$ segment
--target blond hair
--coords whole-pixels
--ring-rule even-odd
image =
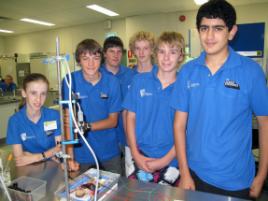
[[[184,38],[181,33],[176,32],[172,31],[170,32],[163,32],[159,37],[156,42],[155,54],[156,54],[160,45],[164,43],[169,45],[173,47],[179,47],[177,48],[181,49],[181,53],[183,57],[182,63],[181,61],[180,64],[183,63],[183,62],[185,58],[185,42]]]
[[[140,31],[136,33],[130,38],[129,44],[129,48],[133,53],[135,49],[135,45],[136,41],[140,41],[144,40],[149,42],[151,49],[154,50],[155,44],[155,38],[153,34],[154,33],[142,31]]]

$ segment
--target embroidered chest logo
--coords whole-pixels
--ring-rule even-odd
[[[20,136],[22,141],[24,141],[35,138],[35,136],[31,136],[27,135],[24,131],[24,133],[21,133]]]
[[[146,89],[141,89],[140,92],[140,96],[142,97],[147,96],[151,96],[154,95],[150,92],[146,92]]]
[[[187,87],[188,89],[193,88],[199,87],[200,85],[201,84],[197,82],[193,82],[189,80],[188,82],[187,80]]]
[[[240,87],[238,83],[237,83],[233,80],[226,79],[224,83],[224,85],[225,87],[235,89],[240,90]]]
[[[24,141],[27,139],[27,134],[25,133],[21,133],[20,137],[21,135],[21,140]]]

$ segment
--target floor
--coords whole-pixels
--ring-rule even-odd
[[[256,201],[268,201],[268,179],[267,177],[266,182],[264,185],[264,189],[261,195]],[[8,146],[1,143],[0,146],[0,156],[4,151],[5,155],[6,155],[6,154],[11,152],[12,151],[11,146]]]

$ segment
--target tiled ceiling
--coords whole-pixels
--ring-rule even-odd
[[[115,19],[124,18],[130,16],[165,12],[180,11],[195,10],[198,8],[192,0],[0,0],[0,29],[14,30],[13,35],[27,33],[76,25],[101,21],[109,19]],[[109,17],[86,8],[85,6],[91,4],[97,4],[112,10],[120,14],[119,16],[113,17]],[[56,24],[56,26],[48,27],[28,23],[19,21],[19,19],[27,17],[49,22]],[[229,2],[236,6],[240,5],[262,3],[268,3],[268,0],[229,0]],[[0,36],[9,36],[12,34],[0,33]]]

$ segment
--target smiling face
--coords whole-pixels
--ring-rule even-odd
[[[179,48],[175,45],[173,45],[166,43],[160,43],[157,49],[156,55],[157,53],[157,59],[158,63],[159,71],[166,72],[176,71],[179,65],[179,63],[183,61],[183,56],[181,48]]]
[[[83,72],[84,77],[87,79],[87,78],[91,78],[98,75],[98,71],[100,66],[101,60],[101,55],[98,53],[93,54],[93,53],[86,52],[82,54],[79,57],[80,62],[79,62]]]
[[[39,81],[34,81],[27,83],[26,89],[22,89],[22,95],[24,99],[25,97],[26,103],[27,111],[31,113],[39,112],[41,108],[44,104],[47,96],[48,87],[47,83],[42,80],[37,80]]]
[[[201,44],[208,56],[216,56],[229,53],[228,52],[228,41],[233,39],[237,30],[237,28],[235,25],[229,32],[228,28],[223,20],[219,18],[217,18],[211,19],[203,17],[201,21],[199,30],[199,35]]]

